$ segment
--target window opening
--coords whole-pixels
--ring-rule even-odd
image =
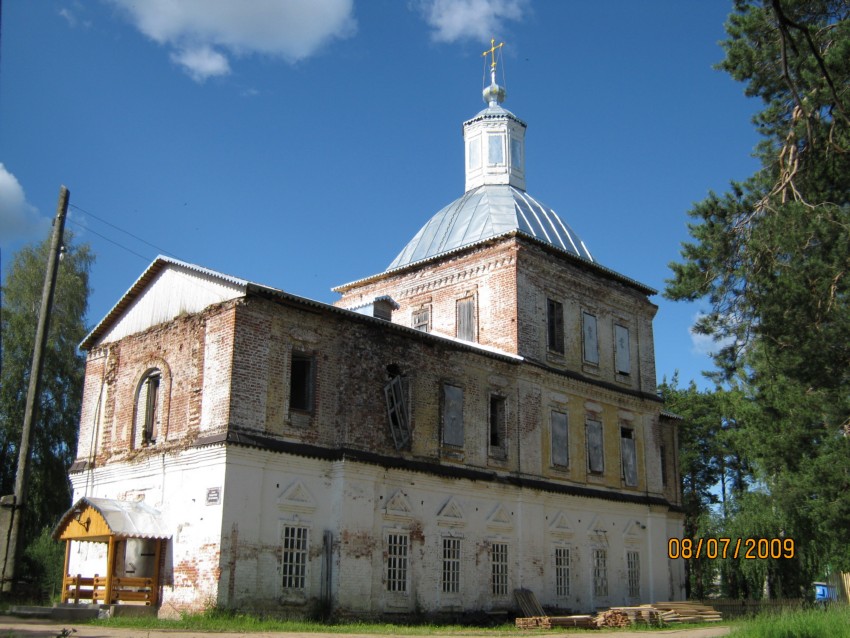
[[[562,354],[564,353],[564,321],[563,304],[551,299],[547,299],[547,332],[548,336],[547,341],[549,350]]]
[[[408,397],[408,388],[407,379],[397,374],[383,387],[387,406],[387,411],[392,435],[396,449],[402,449],[410,443],[410,437]]]
[[[629,428],[621,428],[621,443],[622,477],[626,485],[633,487],[637,485],[636,450],[634,435],[634,431]]]
[[[668,483],[667,470],[666,453],[666,449],[665,445],[661,445],[660,448],[661,477],[662,482],[662,486],[666,487]]]
[[[290,383],[290,409],[311,412],[313,408],[314,380],[314,358],[308,354],[293,353],[291,358]]]
[[[593,549],[593,588],[594,596],[599,597],[608,597],[607,561],[607,551],[604,549]]]
[[[615,365],[617,372],[626,375],[630,374],[630,356],[629,331],[626,327],[615,325]]]
[[[505,543],[495,543],[491,544],[490,557],[491,555],[491,591],[493,596],[504,596],[508,594],[508,545]]]
[[[604,468],[603,443],[602,436],[602,422],[594,420],[588,420],[586,424],[587,438],[588,468],[591,473],[604,473]]]
[[[443,537],[442,542],[443,561],[442,564],[442,593],[459,593],[460,589],[461,549],[461,538]]]
[[[627,572],[629,597],[634,598],[640,598],[640,570],[639,553],[636,551],[627,551]]]
[[[556,588],[556,596],[563,598],[570,596],[570,549],[566,547],[555,547],[555,566]]]
[[[490,394],[489,417],[489,444],[490,448],[495,448],[499,450],[503,450],[504,446],[506,419],[506,401],[505,397],[495,394]]]
[[[160,391],[161,381],[161,370],[155,369],[148,372],[140,384],[136,404],[136,419],[134,439],[134,446],[139,447],[154,444],[159,434],[161,403]]]
[[[488,165],[504,165],[504,136],[496,134],[488,135]]]
[[[564,467],[568,467],[569,463],[568,430],[568,423],[567,414],[560,412],[552,411],[550,416],[551,436],[551,453],[553,465]]]
[[[308,528],[297,526],[284,526],[283,531],[282,568],[283,588],[287,590],[304,590],[306,585],[307,546]]]
[[[387,591],[405,593],[407,590],[408,556],[409,538],[408,534],[392,533],[387,536],[387,572],[386,581]]]
[[[443,384],[443,442],[444,444],[462,447],[464,443],[463,406],[463,389],[459,387],[448,384]]]
[[[412,328],[425,332],[430,332],[430,308],[422,308],[413,312],[412,323]]]
[[[597,320],[595,316],[588,313],[583,313],[583,340],[584,360],[589,363],[598,364],[599,360],[597,332]]]

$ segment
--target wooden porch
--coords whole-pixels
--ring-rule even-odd
[[[83,498],[63,516],[53,534],[54,539],[65,541],[66,545],[61,603],[132,604],[156,607],[159,603],[160,578],[163,550],[169,536],[165,531],[157,511],[141,503],[91,498]],[[96,573],[92,576],[70,573],[71,542],[86,542],[105,543],[107,547],[104,575]],[[144,564],[142,570],[133,563],[132,570],[146,573],[127,574],[126,552],[132,543],[151,548],[152,552],[144,555]]]

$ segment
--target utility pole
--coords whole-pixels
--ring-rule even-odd
[[[33,425],[37,418],[41,384],[43,355],[46,346],[58,267],[63,247],[63,237],[65,221],[69,200],[69,190],[61,185],[56,216],[54,220],[50,247],[38,321],[21,438],[14,490],[14,496],[4,496],[0,502],[0,549],[7,539],[5,550],[0,555],[4,566],[0,574],[0,592],[11,592],[15,575],[17,560],[20,554],[19,540],[21,529],[21,520],[25,512]],[[11,517],[6,513],[10,509]]]

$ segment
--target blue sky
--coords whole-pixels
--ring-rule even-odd
[[[329,303],[338,297],[329,288],[382,271],[432,214],[462,194],[464,183],[461,123],[480,111],[484,65],[481,55],[491,36],[505,42],[503,64],[508,109],[527,122],[526,165],[528,193],[553,208],[581,236],[599,263],[660,290],[687,234],[687,211],[693,203],[756,171],[752,150],[758,140],[750,121],[760,104],[744,96],[742,86],[711,66],[722,59],[723,24],[732,0],[616,0],[598,3],[546,0],[196,0],[12,1],[3,4],[0,76],[0,241],[4,277],[15,249],[46,236],[61,183],[71,190],[70,228],[96,252],[88,322],[96,325],[159,251],[187,261]],[[670,303],[657,294],[655,329],[658,381],[678,369],[683,383],[711,367],[706,343],[689,332],[701,304]]]

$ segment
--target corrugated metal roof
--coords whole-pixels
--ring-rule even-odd
[[[441,210],[426,223],[386,269],[389,271],[514,231],[520,232],[590,262],[594,262],[592,255],[577,234],[559,218],[555,211],[541,203],[525,192],[511,185],[481,185],[470,191]]]
[[[83,340],[80,345],[81,350],[87,350],[100,338],[110,325],[114,323],[132,304],[138,296],[163,268],[172,265],[184,268],[191,271],[219,279],[244,288],[250,282],[173,258],[162,255],[158,255],[105,316],[90,332]]]
[[[55,538],[77,513],[90,506],[102,516],[113,536],[127,538],[141,538],[166,539],[172,536],[161,517],[161,513],[157,510],[143,502],[135,501],[126,501],[102,498],[83,497],[63,515],[54,532]]]

